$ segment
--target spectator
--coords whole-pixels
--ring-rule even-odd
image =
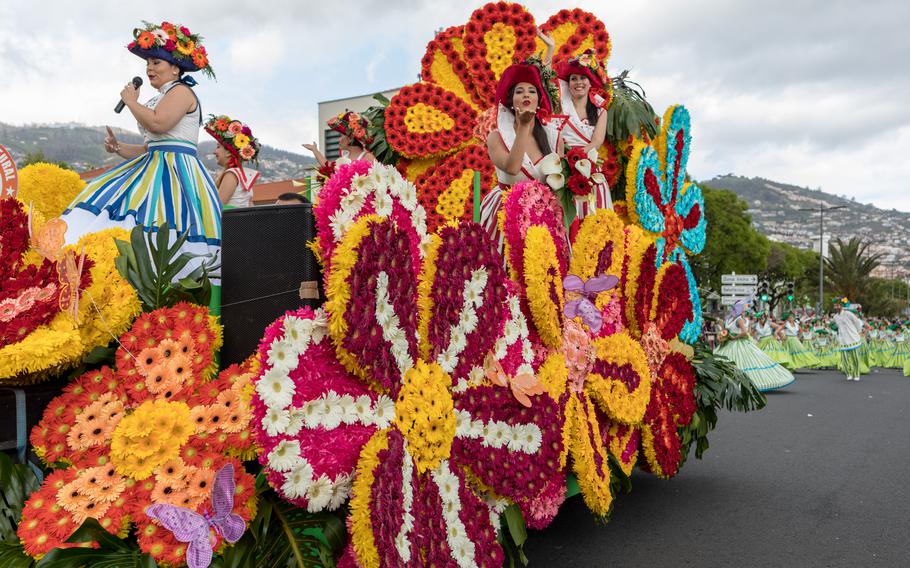
[[[279,195],[274,205],[286,205],[309,204],[310,202],[302,195],[298,193],[289,192]]]

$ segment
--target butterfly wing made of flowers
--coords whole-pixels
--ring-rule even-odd
[[[212,553],[212,545],[209,532],[210,528],[208,521],[201,515],[183,507],[167,504],[153,504],[145,508],[146,515],[156,520],[165,528],[171,532],[178,541],[191,544],[187,550],[187,563],[191,568],[206,567],[211,563]]]
[[[233,543],[240,539],[246,528],[244,520],[238,515],[233,513],[234,503],[234,492],[235,488],[233,464],[228,463],[219,470],[215,477],[211,495],[213,514],[211,519],[212,524],[216,526],[227,541]]]

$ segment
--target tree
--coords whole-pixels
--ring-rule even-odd
[[[28,153],[17,166],[20,169],[36,163],[46,163],[53,164],[65,169],[74,170],[72,166],[66,162],[62,161],[56,162],[47,158],[42,150]]]
[[[870,284],[872,271],[879,266],[883,253],[871,254],[868,250],[869,243],[857,237],[853,237],[846,243],[841,238],[836,238],[829,249],[829,256],[825,260],[826,280],[830,283],[831,289],[840,295],[845,296],[850,300],[862,302],[864,295],[871,291]]]
[[[692,268],[700,285],[715,291],[720,291],[722,273],[758,273],[765,270],[770,247],[769,240],[758,232],[752,225],[751,218],[746,212],[749,206],[732,191],[702,185],[705,201],[705,214],[707,222],[706,244],[702,253],[691,258]]]
[[[771,241],[766,269],[762,272],[760,278],[766,280],[769,284],[769,310],[773,311],[782,300],[786,300],[789,282],[793,282],[796,290],[804,290],[812,272],[818,265],[818,256],[815,252],[803,249],[784,243]]]

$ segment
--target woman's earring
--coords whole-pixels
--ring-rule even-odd
[[[178,73],[177,71],[173,71],[172,73],[173,75],[177,75]]]

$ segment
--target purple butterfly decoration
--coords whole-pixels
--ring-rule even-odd
[[[146,508],[146,514],[151,518],[157,520],[165,528],[171,531],[175,538],[180,542],[189,543],[186,554],[188,568],[206,568],[212,563],[213,544],[209,530],[213,530],[227,541],[233,543],[240,539],[246,528],[245,522],[239,515],[232,513],[235,487],[233,465],[228,463],[216,474],[211,494],[213,512],[206,511],[203,516],[186,508],[169,504],[153,504]]]
[[[598,293],[609,290],[615,287],[619,281],[618,277],[610,275],[602,275],[591,278],[586,281],[573,274],[568,274],[563,281],[564,291],[579,293],[581,297],[567,302],[564,307],[564,315],[570,319],[580,316],[591,331],[596,334],[600,332],[603,322],[601,312],[592,301]]]

